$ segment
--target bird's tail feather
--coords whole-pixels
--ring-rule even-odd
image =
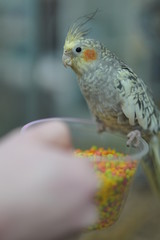
[[[160,133],[156,134],[158,135],[153,136],[149,144],[150,150],[150,151],[147,158],[142,161],[142,165],[147,176],[152,189],[158,196],[160,199]]]

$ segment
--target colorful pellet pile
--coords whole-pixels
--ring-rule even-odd
[[[100,218],[99,222],[90,228],[90,230],[94,230],[99,229],[106,228],[110,226],[118,219],[119,215],[123,202],[126,197],[128,190],[130,182],[136,170],[137,166],[137,161],[130,160],[128,156],[128,158],[122,153],[116,152],[115,150],[109,149],[105,150],[104,148],[98,148],[94,146],[87,150],[83,150],[77,149],[75,152],[76,156],[88,157],[91,161],[97,174],[101,181],[101,187],[96,197],[96,202],[98,207],[99,213],[99,218]]]

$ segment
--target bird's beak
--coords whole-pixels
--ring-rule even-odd
[[[72,61],[71,57],[64,53],[63,52],[62,61],[65,67],[70,66],[71,66],[72,62]]]

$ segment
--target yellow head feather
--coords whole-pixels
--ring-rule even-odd
[[[88,34],[89,30],[90,29],[85,29],[83,28],[89,21],[93,19],[96,14],[98,10],[96,10],[96,11],[92,13],[82,17],[78,18],[74,24],[70,27],[65,41],[64,49],[72,49],[73,45],[74,47],[75,42],[81,40]]]

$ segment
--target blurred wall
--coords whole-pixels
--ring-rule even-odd
[[[68,28],[73,22],[78,17],[94,11],[97,7],[100,11],[95,18],[90,24],[92,29],[90,36],[98,39],[119,56],[142,78],[152,87],[156,100],[159,101],[159,74],[160,52],[159,48],[160,36],[160,15],[157,9],[160,9],[158,0],[120,0],[48,0],[1,0],[0,3],[0,104],[0,136],[15,127],[21,126],[29,121],[40,118],[60,116],[86,117],[89,118],[90,114],[78,87],[75,74],[69,69],[64,68],[61,61],[64,41]]]

